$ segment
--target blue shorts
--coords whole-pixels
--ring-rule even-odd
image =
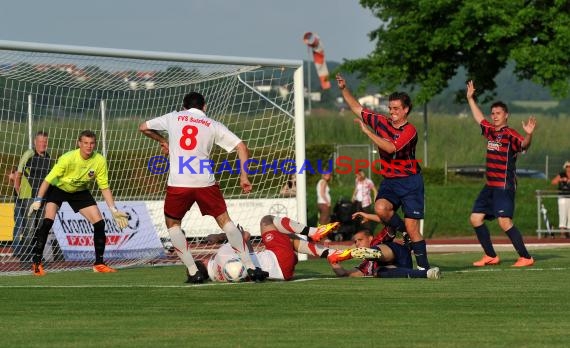
[[[497,188],[492,188],[485,186],[480,192],[473,206],[472,213],[484,213],[487,220],[491,220],[498,217],[506,217],[513,218],[515,206],[515,190],[508,190]]]
[[[394,264],[399,267],[405,268],[409,268],[413,269],[413,264],[411,256],[411,251],[407,247],[395,242],[390,242],[388,243],[383,243],[387,246],[393,251],[395,257]]]
[[[397,211],[401,206],[405,217],[415,219],[423,219],[424,215],[424,186],[422,174],[416,174],[408,177],[398,178],[386,178],[381,182],[376,199],[377,200],[381,198],[389,201],[394,207],[394,211]]]
[[[399,268],[413,269],[413,264],[411,256],[411,251],[407,247],[395,242],[389,242],[387,243],[381,243],[391,249],[394,254],[394,262],[390,264]],[[383,264],[375,263],[376,268],[373,269],[373,274],[366,274],[366,268],[362,265],[367,265],[364,263],[358,268],[366,275],[377,275],[381,272],[395,269]]]

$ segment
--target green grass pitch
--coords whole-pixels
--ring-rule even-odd
[[[281,282],[226,284],[185,285],[183,266],[122,269],[116,274],[97,274],[89,272],[72,272],[50,273],[41,279],[30,276],[0,276],[0,342],[2,347],[341,347],[567,347],[570,341],[570,248],[533,251],[536,263],[532,268],[514,269],[510,266],[516,259],[515,253],[502,252],[502,265],[477,269],[470,266],[471,262],[480,257],[480,253],[430,254],[430,262],[443,270],[443,278],[439,280],[415,279],[335,279],[325,260],[311,260],[298,263],[295,281]]]

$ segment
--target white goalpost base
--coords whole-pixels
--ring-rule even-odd
[[[0,40],[0,82],[3,92],[0,96],[0,172],[5,177],[0,186],[0,275],[29,273],[35,228],[41,221],[41,217],[23,218],[14,241],[15,208],[27,209],[30,202],[17,200],[9,176],[17,167],[22,154],[33,145],[34,134],[38,131],[46,131],[49,137],[48,153],[54,161],[65,152],[75,149],[76,138],[82,130],[89,129],[97,134],[97,150],[107,158],[110,185],[118,208],[129,213],[129,226],[123,230],[117,229],[96,185],[91,190],[105,218],[107,241],[105,255],[106,262],[113,267],[177,262],[177,256],[171,252],[162,210],[167,176],[164,163],[155,164],[162,155],[158,145],[138,132],[138,125],[142,122],[180,108],[184,94],[194,90],[204,94],[208,105],[207,114],[225,125],[247,143],[252,160],[250,180],[255,188],[251,194],[242,196],[238,175],[228,169],[237,167],[237,155],[216,148],[213,154],[216,175],[227,201],[230,217],[255,236],[259,236],[259,221],[265,214],[286,215],[301,222],[306,222],[306,195],[304,175],[297,175],[297,196],[292,198],[280,196],[279,192],[288,179],[291,168],[284,164],[288,159],[301,164],[305,158],[303,93],[303,74],[301,61],[180,54],[15,42]],[[56,218],[44,256],[47,272],[91,268],[94,258],[92,226],[65,203]],[[196,260],[208,258],[216,247],[207,243],[203,237],[220,231],[213,217],[202,217],[196,206],[183,219],[183,226]],[[258,237],[253,241],[260,248]]]

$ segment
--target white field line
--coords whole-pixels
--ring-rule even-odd
[[[263,286],[263,283],[259,284],[252,282],[229,283],[217,282],[210,282],[205,284],[171,285],[152,285],[148,284],[142,285],[133,284],[129,285],[0,285],[0,289],[44,289],[48,288],[59,289],[89,289],[93,288],[122,289],[136,289],[140,288],[144,289],[153,288],[185,288],[189,289],[205,287],[218,286]],[[476,269],[449,271],[442,270],[443,279],[445,279],[445,274],[454,273],[467,273],[490,272],[513,272],[528,271],[532,272],[551,271],[570,271],[570,267],[563,267],[541,268],[534,267],[520,268],[507,268],[485,267],[486,268]],[[349,278],[329,277],[321,277],[319,278],[303,278],[285,282],[275,281],[268,281],[265,283],[291,283],[325,280],[334,280],[347,279]],[[380,280],[383,281],[390,281],[388,280]]]
[[[263,286],[263,283],[258,284],[253,282],[240,282],[236,283],[214,282],[209,282],[205,284],[157,285],[148,284],[142,285],[135,284],[125,285],[0,285],[0,289],[16,289],[21,288],[25,289],[36,288],[52,288],[56,289],[60,288],[64,289],[69,288],[69,289],[76,288],[80,289],[85,288],[108,288],[112,289],[117,288],[133,289],[140,288],[193,288],[217,286],[250,286],[252,285]],[[305,278],[293,280],[285,282],[277,281],[266,281],[266,283],[285,283],[302,282],[322,280],[331,280],[342,279],[337,277],[322,277],[320,278]]]

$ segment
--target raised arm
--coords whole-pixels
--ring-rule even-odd
[[[485,119],[484,115],[477,104],[474,98],[475,92],[476,91],[472,80],[470,80],[467,84],[467,90],[466,97],[472,113],[472,115],[477,124],[479,124]]]
[[[342,93],[342,95],[345,101],[354,114],[360,116],[363,109],[362,105],[356,100],[347,87],[345,79],[339,74],[337,73],[336,78],[338,86]]]
[[[534,116],[530,116],[526,124],[523,120],[522,125],[524,130],[526,134],[524,139],[522,143],[522,147],[525,149],[529,148],[532,142],[532,135],[536,127],[536,119]]]

